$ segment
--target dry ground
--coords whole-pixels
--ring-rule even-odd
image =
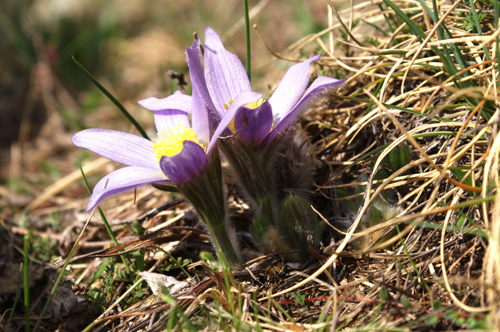
[[[339,12],[344,27],[333,12],[322,10],[330,27],[316,34],[308,34],[281,51],[263,29],[259,51],[270,57],[295,62],[315,53],[323,54],[312,75],[330,75],[348,79],[336,95],[325,96],[310,107],[296,128],[308,136],[315,159],[315,187],[308,193],[325,225],[321,248],[312,248],[308,261],[287,264],[277,252],[250,261],[241,269],[223,274],[206,252],[213,250],[202,225],[181,197],[146,188],[109,199],[102,207],[121,245],[113,247],[98,215],[93,216],[79,243],[78,250],[40,328],[47,330],[79,330],[160,331],[174,323],[176,329],[241,330],[418,330],[499,329],[500,201],[498,197],[500,142],[498,135],[498,64],[496,56],[494,7],[487,2],[475,3],[486,15],[480,19],[481,33],[466,25],[472,14],[469,1],[439,3],[437,24],[421,2],[394,1],[428,37],[419,40],[413,30],[384,1],[362,2]],[[84,210],[88,196],[75,161],[85,160],[83,168],[91,183],[119,166],[102,158],[88,157],[70,146],[72,132],[58,112],[51,113],[35,141],[12,145],[8,171],[12,179],[24,179],[1,186],[1,263],[0,325],[4,328],[15,299],[23,235],[31,234],[31,325],[35,324],[59,271],[89,216]],[[167,282],[172,297],[164,296],[157,300],[137,272],[147,270],[177,278]],[[248,228],[249,212],[236,187],[229,185],[228,191],[235,224],[243,231]],[[115,121],[121,116],[108,103],[86,120],[85,125],[128,128]],[[10,331],[24,329],[23,308],[18,302]],[[277,83],[274,74],[258,78],[257,90]],[[123,248],[133,271],[127,274],[117,252]],[[116,69],[121,76],[138,77],[125,63]],[[36,169],[50,158],[43,180],[38,178]],[[151,125],[149,114],[136,112],[138,121]],[[46,179],[52,169],[55,173],[56,180]],[[153,92],[158,81],[142,93]],[[116,52],[113,62],[124,55]],[[451,35],[439,30],[446,26]],[[123,103],[132,110],[132,102]],[[60,255],[56,263],[48,262]]]

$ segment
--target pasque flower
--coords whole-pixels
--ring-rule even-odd
[[[196,75],[192,76],[193,90],[192,96],[185,95],[178,91],[171,96],[163,99],[159,99],[152,97],[138,102],[144,107],[154,111],[154,118],[159,140],[153,142],[138,136],[118,131],[102,129],[89,129],[76,133],[71,140],[76,146],[85,148],[112,160],[128,166],[117,170],[102,178],[95,187],[88,204],[87,210],[91,210],[107,197],[113,194],[143,185],[156,183],[161,184],[178,184],[188,182],[197,176],[207,165],[208,160],[217,142],[217,136],[213,135],[210,140],[211,125],[208,120],[211,113],[210,105],[205,98],[206,92],[199,89],[206,86],[203,76],[199,82]],[[201,67],[199,52],[199,39],[187,51],[191,67]],[[249,91],[240,95],[235,102],[235,106],[245,104],[259,97],[259,94]],[[191,124],[187,115],[191,113]],[[215,131],[222,131],[215,127]]]
[[[152,97],[138,102],[144,107],[154,111],[154,118],[159,140],[154,142],[131,134],[106,129],[88,129],[74,135],[72,141],[77,146],[85,148],[127,166],[110,173],[98,182],[89,201],[87,210],[92,209],[110,195],[142,185],[153,184],[160,185],[164,184],[175,185],[191,202],[201,217],[206,223],[215,245],[230,266],[237,266],[243,261],[233,229],[228,225],[220,162],[217,146],[217,136],[210,134],[218,130],[216,121],[211,121],[212,110],[200,91],[206,85],[204,81],[198,81],[192,76],[193,91],[191,96],[185,95],[178,91],[171,96],[161,99]],[[192,57],[199,54],[199,39],[186,51],[191,62],[198,63],[194,66],[201,68],[199,56]],[[247,103],[254,99],[256,94],[251,91],[237,98],[234,104]]]
[[[112,160],[128,166],[117,170],[107,175],[98,182],[89,201],[87,210],[91,210],[107,197],[113,194],[143,185],[156,183],[163,184],[177,184],[189,181],[194,178],[207,166],[208,157],[215,146],[215,139],[210,143],[208,139],[208,131],[194,127],[198,117],[206,116],[201,109],[193,109],[192,105],[198,101],[192,101],[197,97],[186,96],[178,92],[169,97],[172,104],[176,104],[177,109],[164,109],[154,113],[155,124],[158,132],[158,139],[155,143],[139,136],[117,131],[104,129],[89,129],[76,133],[71,140],[76,146],[85,148]],[[193,124],[192,128],[188,118],[188,113],[191,113]]]
[[[328,77],[318,77],[308,89],[310,64],[320,59],[319,54],[293,66],[289,69],[272,95],[268,100],[261,99],[261,95],[254,95],[250,103],[243,103],[242,96],[246,96],[245,101],[252,98],[248,93],[252,90],[250,82],[243,65],[236,55],[229,52],[225,49],[218,34],[208,26],[205,31],[204,58],[204,76],[202,69],[189,62],[191,77],[198,82],[206,82],[206,87],[200,88],[201,95],[208,105],[221,120],[221,125],[213,135],[221,135],[227,125],[245,143],[253,147],[262,147],[271,142],[274,137],[290,128],[296,121],[301,112],[314,97],[330,88],[337,87],[344,81]],[[191,57],[198,56],[192,53]]]
[[[283,188],[301,188],[301,177],[293,174],[307,174],[308,165],[297,167],[288,163],[288,158],[301,149],[293,146],[289,129],[296,121],[301,112],[311,100],[322,92],[340,85],[344,81],[328,77],[318,77],[308,89],[310,64],[321,57],[314,56],[290,68],[269,100],[262,99],[262,95],[253,91],[242,63],[236,56],[225,49],[218,34],[210,28],[206,28],[203,68],[200,57],[200,41],[196,40],[186,51],[192,87],[192,97],[178,92],[164,99],[150,97],[138,103],[153,112],[159,139],[153,142],[131,134],[106,129],[88,129],[74,135],[72,141],[77,146],[85,148],[127,166],[105,176],[95,187],[86,209],[92,209],[108,196],[143,185],[152,184],[174,184],[192,203],[209,228],[213,241],[231,266],[237,266],[243,260],[233,228],[228,222],[218,149],[219,145],[245,190],[261,212],[265,223],[271,223],[280,232],[280,219],[295,220],[287,217],[280,218],[279,212],[284,203]],[[305,157],[292,158],[302,165]]]
[[[253,97],[247,93],[252,89],[243,65],[237,57],[225,49],[218,34],[209,27],[205,30],[204,65],[204,74],[199,63],[195,66],[189,63],[191,76],[197,82],[206,82],[206,86],[200,87],[202,97],[213,112],[215,121],[221,121],[213,136],[222,136],[218,142],[242,188],[256,208],[256,217],[251,228],[252,233],[259,244],[265,246],[270,233],[277,232],[278,238],[286,239],[290,245],[305,244],[309,235],[317,236],[315,216],[307,223],[299,222],[299,218],[292,218],[288,215],[283,215],[282,211],[289,209],[285,189],[308,189],[312,182],[312,160],[310,154],[304,152],[300,145],[295,144],[290,129],[306,106],[321,93],[338,86],[344,81],[328,77],[319,77],[307,88],[309,81],[310,64],[320,59],[319,54],[291,67],[269,99],[265,101],[260,94],[248,103],[242,103],[242,96]],[[308,204],[298,204],[301,215],[310,215]],[[188,63],[196,55],[188,55]],[[303,249],[298,257],[304,257]],[[302,203],[308,199],[301,199]]]

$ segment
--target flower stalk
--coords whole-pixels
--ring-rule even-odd
[[[207,166],[200,176],[191,181],[184,183],[178,185],[179,191],[191,202],[202,219],[206,224],[217,252],[221,252],[229,266],[234,267],[238,266],[244,262],[238,245],[233,227],[228,223],[226,202],[222,180],[222,172],[218,152],[216,149],[212,155],[212,160]]]

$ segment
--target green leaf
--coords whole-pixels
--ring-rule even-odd
[[[304,305],[305,301],[305,297],[300,293],[301,292],[297,290],[294,295],[295,295],[295,302],[301,305]]]
[[[458,312],[454,310],[447,310],[449,311],[445,311],[444,314],[445,317],[450,320],[455,320],[458,316]]]
[[[89,283],[89,285],[93,284],[95,281],[101,277],[103,273],[106,269],[108,265],[107,261],[106,263],[100,265],[99,267],[92,277]]]
[[[427,320],[426,321],[426,325],[432,325],[430,326],[437,324],[439,320],[438,316],[434,314],[434,315],[429,316]]]
[[[403,304],[404,308],[409,309],[413,308],[412,307],[412,305],[408,298],[406,296],[402,295],[401,298],[401,303]]]
[[[459,181],[467,185],[472,186],[472,182],[471,173],[469,173],[467,177],[464,180],[464,176],[468,172],[457,167],[453,167],[455,168],[450,168],[450,171],[456,176]]]
[[[388,300],[389,296],[388,291],[386,287],[382,287],[379,292],[379,297],[380,295],[381,300],[386,301]]]
[[[437,299],[435,299],[432,304],[434,310],[438,311],[443,309],[443,304]]]

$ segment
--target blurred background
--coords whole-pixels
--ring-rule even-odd
[[[197,31],[203,42],[205,26],[211,26],[220,34],[227,49],[245,61],[245,38],[242,0],[189,0],[178,1],[140,0],[3,0],[0,11],[0,195],[9,200],[3,204],[24,206],[48,186],[77,168],[78,163],[95,157],[91,153],[72,147],[71,137],[74,133],[85,128],[96,127],[134,132],[130,125],[112,103],[98,90],[72,61],[72,55],[108,89],[149,132],[154,131],[152,114],[138,105],[137,101],[150,96],[165,97],[169,95],[171,80],[167,74],[168,70],[184,73],[189,84],[189,75],[183,51],[193,43],[193,32]],[[323,0],[250,0],[251,24],[257,24],[264,38],[273,50],[279,52],[306,35],[321,31],[328,24],[327,3]],[[268,51],[256,32],[251,29],[253,89],[266,95],[272,86],[278,84],[284,72],[291,64],[282,60],[277,61]]]

